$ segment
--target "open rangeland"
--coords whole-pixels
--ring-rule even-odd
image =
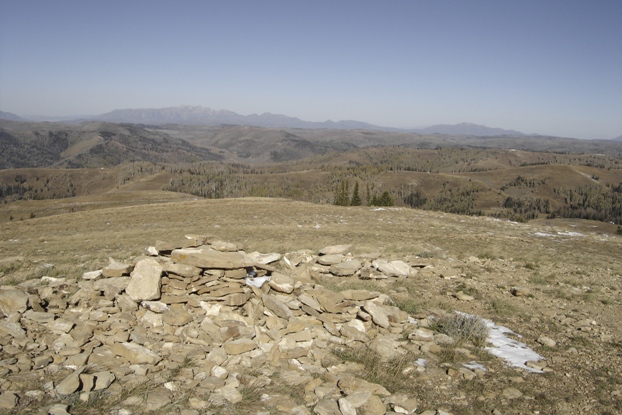
[[[305,413],[381,413],[526,414],[613,414],[622,412],[622,237],[614,235],[615,228],[599,222],[554,219],[518,223],[483,217],[469,217],[407,208],[341,207],[275,199],[252,198],[207,200],[166,192],[135,191],[119,196],[116,205],[94,195],[73,199],[16,202],[10,209],[20,209],[23,219],[0,223],[0,283],[5,291],[22,287],[41,300],[39,313],[56,313],[57,322],[76,304],[64,302],[67,310],[56,310],[44,297],[55,291],[70,299],[83,283],[82,274],[107,266],[109,258],[132,265],[145,254],[145,248],[160,241],[177,241],[188,235],[203,235],[238,244],[245,252],[279,253],[282,259],[270,265],[298,281],[293,296],[320,285],[349,297],[354,292],[376,293],[387,307],[396,305],[410,316],[408,321],[379,328],[368,317],[370,304],[349,300],[351,317],[367,328],[366,342],[335,333],[341,344],[315,339],[309,353],[275,359],[269,346],[247,352],[253,359],[232,355],[208,364],[214,344],[185,344],[199,349],[204,359],[199,364],[189,356],[177,360],[163,351],[183,346],[184,338],[162,329],[147,345],[166,359],[157,364],[131,364],[118,356],[119,364],[108,370],[116,380],[105,388],[89,391],[84,382],[101,368],[84,360],[79,367],[63,364],[70,359],[131,339],[143,320],[133,321],[119,333],[106,337],[106,330],[114,330],[120,293],[90,299],[82,317],[76,317],[73,331],[31,335],[34,325],[25,323],[25,312],[3,317],[3,322],[23,325],[26,335],[40,340],[36,344],[15,340],[7,327],[2,333],[0,399],[6,413],[42,413],[51,408],[74,414],[110,414]],[[480,317],[511,329],[525,345],[545,359],[532,365],[539,373],[511,365],[485,351],[489,344],[446,331],[455,310]],[[412,271],[406,276],[364,279],[363,271],[339,277],[315,261],[322,247],[351,244],[346,256],[368,268],[373,260],[398,260],[409,264]],[[264,310],[251,337],[256,343],[275,335],[279,318]],[[73,351],[58,345],[60,337],[74,334],[82,321],[94,322],[91,333]],[[283,258],[303,250],[314,259],[303,272],[294,272]],[[400,358],[370,346],[380,339],[391,341]],[[90,206],[65,214],[56,204],[62,203]],[[79,371],[76,388],[62,389],[68,378]],[[231,309],[248,319],[250,306]],[[266,354],[271,365],[246,366],[241,363],[266,361]],[[205,312],[194,317],[206,331]],[[30,219],[28,211],[50,211]],[[135,315],[145,317],[142,305]]]

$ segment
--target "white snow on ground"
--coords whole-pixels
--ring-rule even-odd
[[[557,232],[557,234],[548,233],[542,232],[537,232],[531,235],[534,235],[532,236],[544,237],[548,237],[567,236],[574,237],[585,236],[585,235],[578,232]]]
[[[472,361],[466,364],[462,364],[462,366],[472,370],[476,370],[478,369],[483,371],[487,371],[487,369],[481,364],[475,361]]]
[[[526,362],[531,361],[536,361],[545,360],[543,357],[531,349],[526,344],[510,338],[505,334],[512,334],[518,337],[522,337],[506,327],[497,325],[492,321],[482,318],[486,325],[489,332],[486,341],[493,346],[484,347],[489,353],[505,360],[510,366],[522,368],[528,371],[538,373],[543,373],[543,371],[526,366]],[[466,313],[456,311],[456,313],[467,316],[473,316]],[[469,362],[472,364],[477,364],[477,362]]]
[[[487,319],[483,319],[489,330],[489,334],[487,340],[492,346],[484,348],[490,353],[507,361],[512,366],[522,368],[528,371],[538,373],[543,373],[543,371],[526,366],[526,362],[531,361],[536,361],[545,360],[543,357],[531,349],[525,344],[516,340],[507,337],[506,334],[513,334],[522,337],[511,330],[503,326],[499,326]]]
[[[557,231],[558,235],[565,236],[585,236],[585,235],[578,232],[558,232]]]
[[[246,277],[245,280],[246,284],[250,286],[254,286],[260,288],[261,288],[262,284],[270,280],[270,276],[261,276],[263,277],[258,277],[252,278]]]

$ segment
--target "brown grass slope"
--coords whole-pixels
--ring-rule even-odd
[[[430,265],[416,276],[396,281],[362,281],[355,278],[325,278],[313,281],[337,290],[362,288],[385,293],[419,317],[458,310],[490,319],[515,331],[527,345],[545,357],[550,372],[535,374],[511,367],[481,351],[474,356],[469,346],[444,346],[440,352],[418,354],[427,360],[425,372],[408,375],[397,373],[394,378],[373,377],[392,391],[401,390],[419,401],[418,412],[442,410],[458,415],[490,413],[604,414],[613,414],[622,411],[622,322],[619,310],[622,305],[622,266],[618,260],[622,249],[622,238],[604,234],[589,221],[560,221],[520,223],[400,208],[378,210],[366,207],[342,207],[312,204],[280,199],[244,198],[130,205],[131,197],[115,206],[0,224],[0,284],[11,284],[43,276],[79,278],[83,272],[101,268],[110,257],[128,262],[143,254],[143,248],[159,240],[176,240],[187,234],[208,234],[243,244],[247,252],[290,252],[303,248],[316,252],[324,246],[345,243],[352,244],[355,255],[375,252],[383,258],[407,260]],[[119,400],[106,401],[106,392],[97,400],[84,404],[70,398],[61,401],[71,405],[70,413],[106,413],[119,408]],[[245,413],[262,408],[259,396],[246,395],[238,406],[208,408],[211,412],[223,414]],[[455,374],[462,364],[472,360],[481,361],[489,370],[468,381]],[[276,378],[262,393],[290,395],[297,404],[303,403],[300,392]],[[357,359],[355,355],[340,354],[325,362],[326,367]],[[529,289],[530,296],[514,297],[510,292],[515,285]],[[542,334],[557,341],[554,347],[543,346],[536,341]],[[135,198],[155,201],[161,193],[138,192]],[[177,406],[165,408],[155,414],[181,413],[184,401]],[[22,212],[28,212],[34,203],[51,203],[57,201],[21,201]],[[474,297],[473,301],[459,301],[453,294],[463,290]],[[504,391],[511,388],[520,390],[522,397],[507,400]],[[192,390],[183,386],[179,392],[192,397]],[[358,365],[368,367],[375,355]],[[28,410],[37,409],[38,402],[31,402]],[[587,321],[589,325],[574,328],[580,321]],[[363,370],[357,376],[367,376]]]

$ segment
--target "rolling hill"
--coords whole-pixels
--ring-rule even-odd
[[[223,159],[206,148],[195,146],[185,141],[157,132],[151,131],[132,125],[123,125],[100,122],[90,122],[74,125],[55,123],[28,123],[9,121],[0,121],[0,169],[36,167],[101,167],[112,166],[131,161],[144,161],[178,163]]]
[[[26,121],[22,119],[22,118],[15,114],[8,112],[0,111],[0,120],[22,121]]]

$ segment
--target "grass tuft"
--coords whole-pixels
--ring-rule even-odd
[[[366,381],[382,385],[392,393],[412,391],[413,383],[412,374],[417,373],[412,370],[418,357],[413,352],[408,352],[389,359],[384,359],[374,350],[366,346],[348,347],[336,348],[332,350],[333,355],[342,360],[361,364],[364,368],[361,375]]]

